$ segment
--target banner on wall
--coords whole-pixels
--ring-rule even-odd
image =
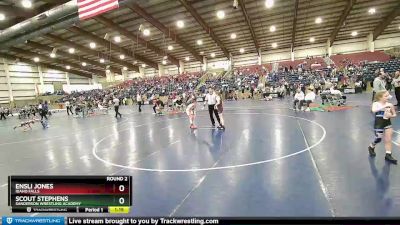
[[[114,76],[115,80],[116,81],[124,81],[124,79],[123,75],[116,75]]]
[[[67,93],[76,92],[84,91],[88,91],[96,89],[102,89],[102,85],[100,84],[95,84],[93,85],[63,85],[63,91]]]
[[[222,69],[226,71],[229,69],[230,65],[230,61],[228,60],[224,61],[210,62],[207,63],[208,69]]]
[[[53,94],[54,92],[54,86],[50,84],[45,84],[47,85],[36,85],[35,91],[37,92],[35,93],[39,95],[48,93]]]

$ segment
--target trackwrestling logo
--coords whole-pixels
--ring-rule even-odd
[[[60,225],[64,225],[65,221],[64,222],[64,217],[13,217],[7,216],[9,217],[2,217],[2,224],[5,225],[39,225],[43,224]]]

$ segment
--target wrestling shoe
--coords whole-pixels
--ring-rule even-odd
[[[385,160],[389,161],[390,163],[397,164],[397,160],[394,158],[393,158],[392,154],[386,153],[385,158]]]
[[[375,157],[376,155],[375,150],[376,149],[371,147],[371,146],[368,146],[369,155],[372,157]]]

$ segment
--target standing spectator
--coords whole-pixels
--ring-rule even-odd
[[[0,107],[0,120],[4,120],[2,119],[6,120],[6,119],[5,115],[6,111],[3,107]]]
[[[380,91],[384,91],[386,90],[385,73],[381,70],[378,77],[375,78],[373,82],[373,92],[372,101],[374,101],[375,94]]]
[[[386,90],[391,91],[392,89],[392,82],[393,78],[388,74],[387,73],[385,77],[386,87],[385,85]]]
[[[215,109],[217,110],[221,123],[220,121],[220,126],[217,128],[222,129],[224,129],[225,130],[223,114],[223,101],[221,95],[222,97],[222,91],[219,91],[216,98],[216,102]]]
[[[395,76],[393,80],[392,79],[392,83],[394,86],[395,90],[395,94],[397,102],[398,103],[394,106],[398,106],[399,105],[400,97],[400,71],[396,71],[395,74]]]

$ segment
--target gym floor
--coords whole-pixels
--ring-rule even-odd
[[[136,106],[122,107],[123,119],[115,119],[113,113],[86,118],[66,117],[65,112],[54,114],[50,119],[50,128],[44,131],[37,122],[31,131],[25,132],[11,128],[20,122],[14,118],[0,122],[0,215],[12,215],[7,205],[7,175],[133,175],[133,205],[129,216],[192,216],[245,217],[249,216],[322,217],[394,217],[400,214],[400,167],[385,162],[383,145],[377,146],[377,157],[369,158],[367,147],[374,137],[372,130],[373,117],[370,111],[370,94],[348,95],[348,105],[357,106],[348,110],[332,112],[296,112],[291,109],[291,100],[275,100],[271,102],[248,100],[225,102],[224,115],[227,129],[223,131],[211,128],[207,110],[198,112],[197,123],[199,129],[193,132],[188,127],[188,120],[185,114],[153,116],[151,106],[144,106],[144,111],[139,115]],[[400,159],[400,144],[399,120],[395,118],[392,122],[395,128],[393,155]]]

